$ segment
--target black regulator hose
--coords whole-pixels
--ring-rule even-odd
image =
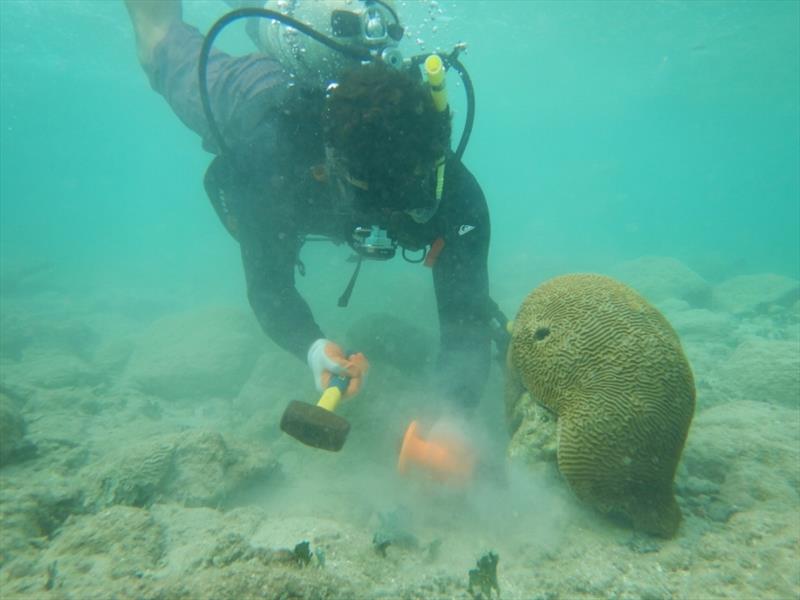
[[[464,85],[467,98],[467,111],[465,120],[465,124],[462,135],[455,153],[460,160],[464,153],[470,138],[475,118],[475,97],[474,88],[470,77],[465,67],[456,57],[448,59],[461,78]]]
[[[461,161],[470,138],[474,123],[475,113],[475,95],[473,83],[465,67],[458,58],[458,54],[462,48],[458,47],[449,54],[437,53],[442,60],[446,68],[453,68],[457,72],[461,79],[465,89],[467,104],[467,111],[465,119],[465,123],[458,146],[455,151],[455,156]],[[418,67],[422,64],[430,54],[420,54],[411,58],[411,64]]]

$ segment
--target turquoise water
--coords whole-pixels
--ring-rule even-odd
[[[270,598],[280,588],[298,597],[450,600],[467,596],[467,574],[488,551],[499,552],[502,598],[775,598],[800,598],[800,478],[800,30],[800,2],[396,1],[409,31],[404,49],[409,54],[468,43],[463,59],[477,88],[477,119],[464,159],[486,192],[493,223],[490,269],[492,295],[511,318],[528,292],[550,277],[580,270],[609,274],[640,290],[674,326],[693,371],[698,403],[674,483],[684,522],[673,540],[650,540],[579,502],[557,470],[555,421],[522,396],[510,412],[522,417],[518,429],[508,431],[503,368],[493,364],[482,403],[469,421],[439,419],[443,408],[427,379],[438,333],[430,270],[403,262],[365,263],[348,311],[335,305],[353,270],[347,248],[308,243],[302,255],[309,274],[296,282],[327,336],[368,353],[373,365],[364,392],[338,410],[353,425],[346,446],[336,454],[308,448],[280,432],[278,424],[289,400],[317,401],[307,366],[265,339],[247,305],[239,250],[210,208],[201,180],[211,157],[150,87],[137,61],[128,15],[121,0],[0,0],[0,598]],[[459,490],[395,473],[400,440],[412,418],[440,434],[466,434],[482,461],[473,486]],[[184,1],[184,18],[204,31],[229,9],[222,0]],[[309,540],[315,553],[313,569],[271,564],[270,553]],[[218,40],[231,53],[253,51],[240,24]],[[462,86],[454,76],[447,80],[458,133],[465,116]],[[394,519],[396,542],[383,557],[373,547]]]
[[[796,2],[439,2],[440,14],[427,3],[404,3],[402,8],[423,27],[421,34],[428,49],[464,39],[470,46],[464,60],[475,82],[478,105],[474,134],[465,159],[481,181],[490,204],[494,226],[492,261],[495,279],[511,276],[522,262],[533,279],[569,270],[602,270],[613,262],[645,255],[675,256],[712,281],[743,273],[768,272],[800,276],[799,200],[800,196],[800,5]],[[136,61],[131,29],[122,2],[82,0],[0,2],[2,86],[0,93],[0,252],[6,261],[35,259],[55,264],[69,281],[115,280],[136,286],[216,283],[211,295],[227,289],[232,298],[241,292],[239,256],[207,205],[200,182],[208,156],[149,86]],[[204,29],[227,8],[223,2],[186,2],[186,18]],[[237,31],[222,41],[246,51],[247,40]],[[433,12],[438,21],[420,21]]]

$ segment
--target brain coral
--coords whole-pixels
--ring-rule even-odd
[[[513,324],[512,340],[508,355],[507,407],[511,413],[526,388],[534,400],[556,414],[558,433],[558,468],[576,495],[603,512],[627,516],[637,529],[668,537],[673,536],[682,518],[671,487],[694,411],[695,395],[693,376],[676,334],[663,316],[632,289],[608,277],[590,274],[560,276],[541,285],[525,299]]]

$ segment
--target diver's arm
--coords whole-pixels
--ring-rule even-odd
[[[173,23],[182,21],[182,0],[124,0],[135,32],[139,59],[142,65],[146,67],[152,62],[153,52],[155,48],[164,38]]]
[[[440,326],[441,349],[438,364],[438,374],[443,391],[454,404],[472,408],[478,404],[487,379],[491,360],[489,316],[488,252],[490,236],[490,221],[485,199],[479,185],[463,165],[454,161],[448,164],[448,180],[445,197],[442,202],[445,245],[433,268],[433,273]]]
[[[248,211],[239,222],[238,237],[246,279],[249,302],[264,332],[279,346],[305,362],[310,347],[315,340],[325,337],[315,320],[308,305],[295,288],[294,271],[300,247],[300,243],[296,235],[292,235],[293,227],[277,215],[266,215],[266,219],[262,219]],[[281,226],[281,222],[286,223],[286,227]]]

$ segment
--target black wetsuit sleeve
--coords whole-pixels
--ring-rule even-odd
[[[438,365],[439,383],[445,393],[454,403],[464,406],[475,406],[479,401],[487,380],[491,358],[489,319],[488,253],[490,238],[490,219],[484,195],[472,174],[459,161],[448,163],[446,192],[440,208],[440,215],[444,246],[433,268],[433,275],[440,326],[441,350]]]
[[[207,79],[210,103],[214,117],[228,144],[234,146],[249,142],[253,134],[251,124],[242,122],[241,113],[244,107],[252,106],[254,99],[271,96],[276,85],[286,81],[286,74],[275,60],[260,54],[251,54],[239,57],[233,57],[213,49],[208,60]],[[163,39],[155,48],[152,61],[145,69],[153,89],[164,97],[183,123],[202,137],[204,147],[211,152],[219,153],[216,141],[211,136],[200,98],[198,78],[198,62],[204,37],[197,29],[183,22],[179,22],[172,25]]]
[[[245,207],[237,234],[246,278],[248,298],[251,306],[264,331],[275,343],[305,362],[310,345],[317,339],[325,336],[315,321],[309,306],[296,289],[294,273],[302,240],[298,234],[296,220],[289,214],[292,210],[279,207],[280,202],[264,201],[265,205]]]
[[[305,362],[308,348],[314,340],[323,336],[307,304],[295,288],[294,270],[301,243],[289,211],[293,204],[264,186],[256,190],[244,175],[229,168],[216,171],[211,179],[207,176],[206,188],[212,198],[223,190],[226,204],[236,222],[234,234],[239,243],[246,279],[249,302],[264,331],[273,341]],[[258,53],[235,58],[213,49],[210,54],[207,73],[208,91],[213,114],[226,141],[236,155],[238,165],[258,165],[261,175],[275,169],[278,134],[269,108],[279,103],[286,88],[287,75],[275,60]],[[155,49],[153,60],[146,70],[153,89],[163,96],[183,123],[201,136],[205,149],[218,154],[219,149],[210,132],[200,99],[198,79],[198,65],[203,36],[194,28],[184,23],[175,23]]]

